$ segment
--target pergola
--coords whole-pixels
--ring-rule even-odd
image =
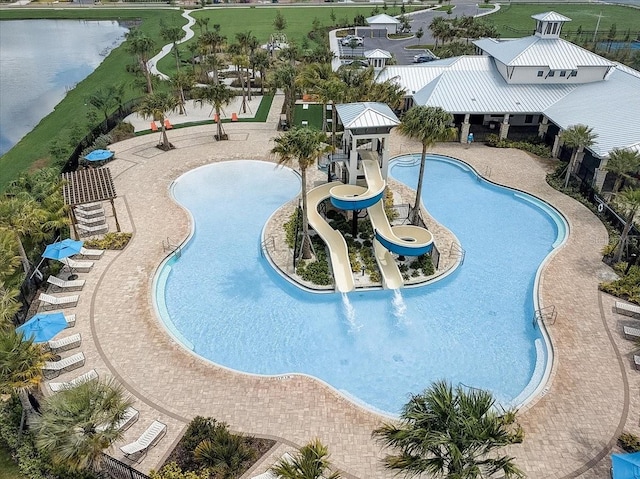
[[[66,173],[62,173],[63,185],[63,193],[65,204],[70,206],[70,214],[75,236],[78,237],[76,226],[76,219],[73,207],[89,203],[101,202],[107,200],[110,202],[115,220],[117,232],[121,231],[113,199],[117,197],[115,190],[110,170],[107,166],[100,168],[89,168]]]

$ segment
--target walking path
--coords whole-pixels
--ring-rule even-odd
[[[162,80],[169,80],[169,76],[161,72],[157,69],[157,65],[160,60],[170,53],[174,46],[172,42],[162,47],[161,51],[147,62],[150,73],[157,76]],[[191,10],[185,10],[181,16],[187,19],[188,23],[181,28],[185,32],[185,36],[180,40],[175,43],[177,44],[181,44],[191,39],[195,34],[191,27],[197,22],[194,18],[190,16]]]
[[[196,167],[218,161],[248,159],[267,160],[282,103],[282,96],[276,96],[267,123],[235,123],[225,125],[230,141],[215,142],[213,124],[168,132],[175,149],[167,152],[157,149],[154,135],[141,136],[110,146],[118,158],[109,164],[118,194],[116,205],[123,231],[133,231],[133,239],[123,252],[108,252],[86,276],[87,284],[75,311],[78,316],[77,330],[83,333],[83,350],[87,359],[84,369],[61,375],[62,382],[95,367],[101,376],[113,375],[135,396],[135,407],[141,410],[140,420],[127,431],[123,442],[135,439],[155,418],[169,425],[167,435],[138,467],[144,471],[157,467],[170,451],[187,423],[196,415],[211,416],[228,423],[235,431],[277,439],[280,445],[272,452],[270,461],[285,450],[317,438],[329,446],[334,464],[345,472],[345,477],[374,479],[392,477],[379,463],[384,454],[370,435],[383,418],[360,408],[312,378],[293,375],[276,379],[233,372],[195,356],[174,342],[157,319],[152,301],[152,281],[158,265],[167,254],[162,241],[180,242],[190,233],[189,215],[169,197],[169,186],[179,175]],[[598,281],[610,271],[601,261],[600,250],[608,238],[602,223],[583,205],[547,186],[544,176],[553,166],[516,150],[446,144],[434,148],[434,152],[461,158],[481,172],[491,171],[491,180],[527,191],[555,205],[568,220],[572,232],[565,246],[553,256],[542,272],[540,289],[541,306],[556,305],[559,320],[547,326],[554,346],[555,357],[551,380],[539,397],[519,416],[526,432],[525,442],[509,451],[531,479],[570,478],[600,479],[608,476],[608,454],[622,428],[638,434],[640,376],[632,368],[629,354],[633,345],[621,338],[621,326],[633,321],[616,315],[612,310],[613,299],[598,292]],[[393,133],[390,143],[393,155],[420,151],[420,145]],[[265,460],[252,471],[260,474],[271,464]]]

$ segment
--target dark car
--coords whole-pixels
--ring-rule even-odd
[[[438,59],[438,57],[422,53],[424,54],[419,54],[414,56],[413,61],[415,63],[421,63],[430,62]]]

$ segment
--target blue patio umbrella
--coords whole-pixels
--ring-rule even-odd
[[[61,260],[79,253],[84,243],[80,241],[73,240],[68,238],[64,240],[48,245],[41,257],[57,260]]]
[[[64,314],[60,312],[54,313],[41,313],[37,314],[15,330],[21,331],[25,339],[33,337],[34,341],[37,343],[48,341],[61,331],[67,327],[67,322]]]
[[[612,479],[640,479],[640,452],[625,454],[611,454],[612,466]]]
[[[87,161],[104,161],[109,159],[113,157],[114,153],[108,150],[99,149],[91,152],[84,157]]]

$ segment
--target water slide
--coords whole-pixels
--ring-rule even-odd
[[[338,185],[330,189],[331,202],[338,208],[346,210],[358,210],[366,208],[375,234],[374,248],[376,259],[380,268],[385,288],[396,289],[402,287],[404,282],[396,262],[391,253],[409,256],[418,256],[430,252],[433,246],[433,237],[429,231],[420,227],[409,225],[391,226],[385,213],[383,197],[386,182],[382,177],[378,163],[374,152],[361,152],[361,157],[368,158],[361,161],[367,183],[367,188],[354,185]]]
[[[307,193],[308,209],[308,220],[310,225],[323,240],[329,249],[331,264],[334,276],[335,286],[337,291],[344,293],[351,291],[355,288],[353,276],[349,259],[348,249],[344,238],[340,233],[332,228],[318,212],[318,206],[321,202],[330,197],[330,190],[335,187],[336,183],[328,183],[312,189]]]

